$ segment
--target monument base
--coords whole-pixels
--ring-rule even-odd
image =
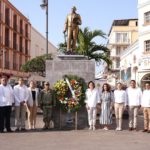
[[[95,77],[95,61],[93,60],[87,60],[87,57],[86,57],[82,55],[60,55],[59,54],[58,59],[52,60],[47,60],[46,63],[46,77],[47,81],[49,81],[52,86],[59,80],[63,78],[64,75],[77,75],[77,76],[82,78],[86,81],[84,82],[89,82],[90,80],[94,81]]]
[[[83,55],[58,55],[57,57],[62,60],[87,60],[87,57]]]

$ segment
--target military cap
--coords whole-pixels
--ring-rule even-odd
[[[44,85],[50,85],[50,84],[47,80],[46,82],[45,80]]]

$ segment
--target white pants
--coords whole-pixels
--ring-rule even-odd
[[[88,118],[89,126],[95,126],[96,124],[96,119],[97,111],[96,107],[91,107],[87,110],[88,112]]]

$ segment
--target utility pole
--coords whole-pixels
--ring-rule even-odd
[[[48,0],[42,0],[42,4],[40,5],[42,9],[46,9],[46,58],[48,58]]]

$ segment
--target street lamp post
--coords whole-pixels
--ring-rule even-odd
[[[48,0],[42,0],[42,4],[40,5],[42,9],[46,9],[46,58],[48,58]]]

